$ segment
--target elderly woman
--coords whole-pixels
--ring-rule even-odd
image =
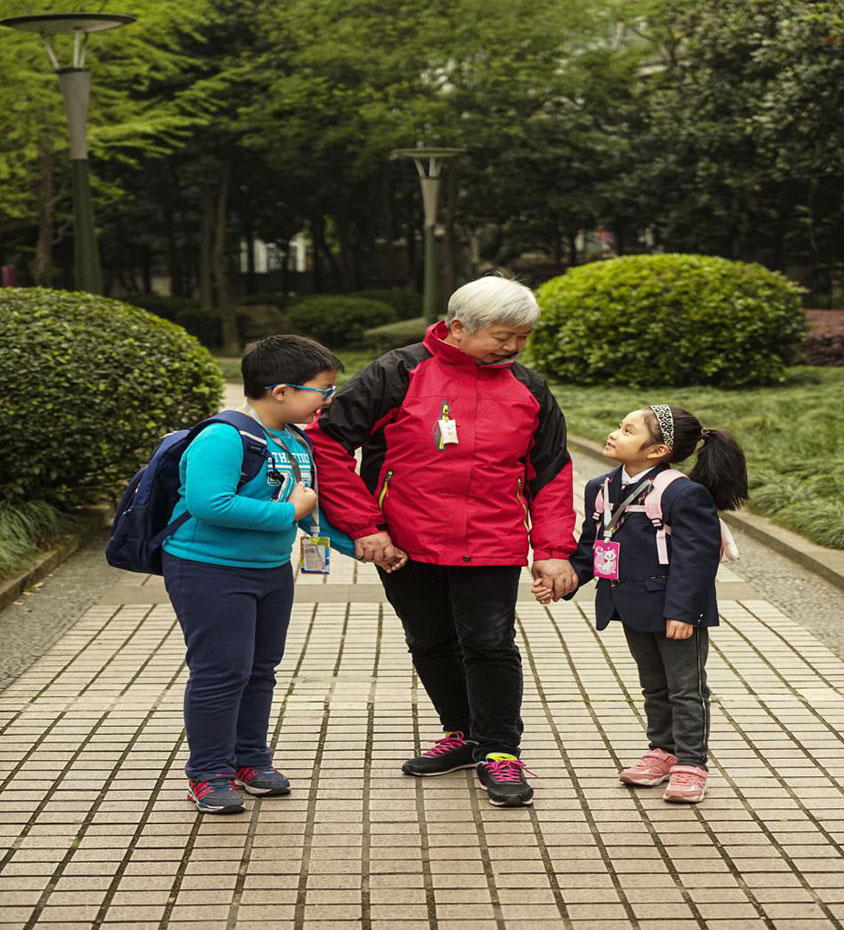
[[[522,680],[521,657],[515,642],[515,611],[521,567],[527,563],[529,542],[533,550],[532,575],[551,586],[555,599],[574,590],[577,581],[567,559],[575,550],[571,468],[564,417],[542,378],[515,361],[541,314],[531,290],[514,281],[492,275],[466,284],[451,296],[445,321],[431,325],[423,342],[384,354],[351,380],[309,429],[320,479],[320,501],[328,518],[355,540],[357,557],[377,563],[386,595],[401,621],[417,673],[440,717],[444,733],[426,753],[407,760],[401,769],[408,775],[432,776],[474,766],[491,803],[500,806],[530,805],[534,793],[526,779],[520,753]],[[362,448],[360,475],[355,471],[355,450]]]

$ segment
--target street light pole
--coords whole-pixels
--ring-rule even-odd
[[[39,34],[60,84],[68,123],[71,170],[74,229],[74,280],[76,289],[101,294],[103,289],[90,186],[89,163],[87,149],[87,119],[92,73],[84,67],[87,37],[90,32],[106,30],[134,22],[134,17],[110,14],[71,13],[28,16],[0,20],[0,25]],[[62,67],[50,37],[71,32],[73,36],[72,63],[70,67]]]
[[[438,276],[435,229],[437,219],[440,177],[444,160],[461,154],[466,150],[459,148],[427,148],[420,146],[414,148],[393,150],[391,158],[409,157],[414,160],[420,180],[424,212],[424,267],[423,310],[425,319],[429,322],[434,322],[439,316]]]

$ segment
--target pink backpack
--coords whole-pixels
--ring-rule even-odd
[[[665,565],[669,564],[668,550],[666,537],[671,534],[671,528],[663,523],[661,501],[665,489],[677,479],[688,479],[687,475],[675,469],[668,469],[657,474],[653,480],[653,487],[647,495],[642,505],[630,505],[625,509],[629,512],[643,512],[657,529],[657,550],[660,564]],[[719,518],[721,530],[721,561],[736,561],[739,557],[738,549],[732,534],[726,524]],[[600,487],[596,497],[594,519],[600,523],[604,505],[603,487]]]

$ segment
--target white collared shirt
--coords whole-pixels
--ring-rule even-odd
[[[631,478],[627,472],[625,466],[623,466],[621,476],[621,487],[623,488],[630,484],[638,484],[650,472],[658,466],[653,466],[645,471],[638,474],[634,477]]]

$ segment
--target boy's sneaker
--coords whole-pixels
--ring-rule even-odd
[[[477,773],[482,787],[487,791],[490,803],[496,806],[525,806],[533,804],[534,791],[525,779],[525,770],[533,775],[517,757],[502,753],[493,753],[487,755],[485,760],[477,764]]]
[[[235,785],[242,787],[249,794],[259,796],[275,796],[290,794],[290,783],[287,777],[273,768],[259,770],[249,767],[240,767],[234,780]]]
[[[704,769],[696,766],[676,765],[671,768],[669,783],[663,795],[663,799],[670,802],[689,803],[697,803],[703,800],[705,795],[708,772]]]
[[[678,762],[675,756],[660,749],[653,749],[645,753],[639,761],[619,773],[619,780],[628,785],[637,786],[653,786],[661,784],[669,779],[672,767]]]
[[[475,764],[473,754],[477,743],[465,739],[462,731],[449,731],[443,738],[436,740],[433,746],[421,755],[405,761],[401,768],[403,773],[419,777],[440,775],[464,768],[473,768]]]
[[[244,799],[235,788],[231,776],[223,775],[217,775],[207,780],[189,778],[187,798],[194,803],[199,812],[214,814],[227,814],[242,813],[244,809]]]

